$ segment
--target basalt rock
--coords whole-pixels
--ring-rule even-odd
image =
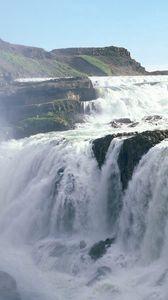
[[[115,137],[120,137],[124,136],[128,138],[123,140],[123,144],[122,144],[118,158],[118,163],[120,171],[120,177],[122,185],[122,189],[124,190],[127,188],[129,180],[131,179],[135,167],[136,167],[143,155],[147,153],[150,149],[163,140],[168,137],[168,130],[155,130],[153,131],[147,131],[140,133],[135,132],[127,134],[128,133],[121,133],[114,135],[108,135],[102,138],[97,139],[93,141],[93,147],[92,145],[93,152],[100,168],[101,168],[105,160],[108,149],[111,142]]]
[[[107,136],[100,138],[94,140],[92,144],[92,149],[95,157],[98,163],[100,169],[104,163],[106,156],[106,154],[112,140],[115,136],[116,135],[107,135]]]
[[[98,163],[99,168],[101,168],[105,161],[106,155],[111,142],[114,138],[121,138],[127,136],[131,136],[135,134],[135,132],[125,133],[127,132],[121,132],[123,133],[119,133],[110,135],[110,134],[104,137],[96,139],[92,141],[92,149],[95,157]]]
[[[140,133],[139,133],[132,137],[128,139],[124,140],[123,144],[120,151],[118,159],[118,164],[120,169],[121,179],[123,190],[127,187],[128,183],[132,176],[134,169],[137,165],[144,154],[146,154],[149,150],[151,148],[166,138],[168,138],[168,130],[157,130],[153,131],[147,131]]]
[[[99,243],[96,243],[90,248],[89,253],[88,253],[90,257],[94,260],[96,260],[100,258],[105,254],[107,250],[111,245],[111,244],[115,242],[115,238],[107,238],[107,239],[103,241],[104,240],[97,242]]]
[[[85,77],[77,77],[73,78],[62,78],[41,82],[32,83],[34,82],[23,83],[19,82],[12,83],[4,87],[0,91],[0,104],[1,118],[0,122],[1,126],[0,137],[4,137],[7,139],[11,137],[17,138],[21,138],[40,133],[44,133],[52,131],[59,131],[73,129],[76,123],[82,122],[83,120],[84,109],[82,101],[85,100],[90,100],[96,98],[95,91],[90,80]]]

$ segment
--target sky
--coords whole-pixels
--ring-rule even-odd
[[[131,56],[138,61],[149,70],[158,69],[168,69],[168,0],[0,0],[0,38],[6,41],[13,43],[41,47],[47,50],[56,48],[77,47],[91,47],[112,46],[125,47],[131,52]]]

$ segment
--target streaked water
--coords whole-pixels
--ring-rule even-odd
[[[0,259],[0,270],[6,271],[16,279],[21,296],[23,300],[94,300],[167,300],[168,278],[167,244],[168,236],[168,225],[167,221],[168,211],[168,142],[165,141],[150,150],[141,160],[135,171],[126,191],[122,192],[120,180],[120,173],[117,163],[117,159],[123,140],[114,139],[109,148],[103,168],[99,169],[92,151],[92,139],[113,132],[141,131],[145,129],[162,128],[167,128],[168,97],[167,93],[168,83],[168,76],[140,76],[135,77],[91,78],[101,98],[85,104],[86,113],[86,122],[80,125],[73,131],[43,134],[17,141],[13,140],[0,143]],[[96,242],[113,236],[117,237],[116,241],[99,260],[93,261],[88,254],[90,247]],[[134,128],[124,123],[117,128],[112,128],[109,122],[118,118],[129,118],[134,122],[139,122]],[[158,114],[161,118],[143,119]]]

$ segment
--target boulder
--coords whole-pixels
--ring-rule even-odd
[[[107,238],[107,239],[103,241],[104,240],[99,241],[99,242],[94,244],[90,249],[88,254],[89,254],[90,257],[94,260],[96,260],[100,258],[105,254],[107,250],[115,240],[115,238]]]
[[[122,144],[118,158],[118,163],[120,171],[120,177],[122,185],[122,189],[125,190],[127,187],[128,183],[132,176],[135,167],[136,167],[143,155],[147,153],[150,149],[163,140],[168,137],[168,130],[156,130],[152,131],[147,131],[140,133],[135,132],[127,133],[120,133],[106,136],[101,138],[95,139],[92,143],[92,149],[95,157],[98,163],[99,168],[101,168],[105,161],[106,155],[109,147],[112,140],[117,137],[119,138],[127,136],[127,138],[123,140],[123,144]]]
[[[145,154],[154,146],[159,143],[166,138],[168,138],[168,130],[157,130],[153,131],[147,131],[140,133],[135,134],[135,135],[130,138],[124,140],[121,148],[120,151],[118,159],[118,163],[120,170],[121,181],[123,190],[127,188],[128,183],[132,176],[134,169],[137,165],[144,154]]]
[[[129,118],[118,118],[120,119],[115,119],[110,122],[111,127],[115,128],[119,128],[123,125],[128,125],[126,126],[133,124],[133,120],[132,122]]]

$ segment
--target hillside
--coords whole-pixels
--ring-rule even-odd
[[[86,75],[90,76],[123,75],[132,75],[145,74],[147,73],[143,67],[137,62],[131,58],[130,54],[126,49],[117,47],[91,48],[80,48],[56,49],[48,52],[41,48],[18,45],[8,43],[0,39],[0,79],[13,79],[21,77],[54,77],[77,76],[81,76]]]

